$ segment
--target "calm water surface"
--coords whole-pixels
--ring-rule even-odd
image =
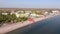
[[[29,25],[26,26],[15,30],[7,33],[5,34],[60,34],[60,15],[59,15],[57,16],[56,16],[52,18],[41,21],[38,22],[33,24]]]

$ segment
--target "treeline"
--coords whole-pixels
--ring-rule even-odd
[[[28,19],[28,17],[20,17],[16,18],[18,17],[14,14],[9,14],[12,12],[9,10],[6,11],[0,10],[0,23],[15,23],[24,21]],[[44,12],[52,13],[52,11],[50,10],[42,10],[36,11],[38,10],[33,10],[32,9],[31,14],[33,13],[41,15],[44,15]],[[9,13],[7,15],[3,15],[2,13]],[[25,13],[27,12],[22,10],[24,14]],[[21,10],[16,10],[16,12],[19,11]]]
[[[2,15],[4,14],[0,13],[0,24],[3,23],[15,23],[24,21],[28,19],[28,17],[19,17],[17,18],[15,14],[11,14],[9,13],[6,15]]]

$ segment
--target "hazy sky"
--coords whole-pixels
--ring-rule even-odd
[[[0,8],[60,8],[60,0],[0,0]]]

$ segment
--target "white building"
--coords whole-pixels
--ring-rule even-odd
[[[34,14],[30,14],[31,19],[32,18],[34,18],[38,15]]]
[[[19,12],[14,12],[14,11],[10,13],[11,15],[14,14],[17,16],[15,17],[19,17],[19,13],[18,15]]]
[[[17,11],[18,14],[24,13],[24,11]]]
[[[9,13],[2,13],[3,15],[7,15]]]
[[[45,13],[44,11],[44,15],[48,15],[50,14],[46,11]]]
[[[16,17],[17,17],[21,16],[17,13],[15,13]]]
[[[53,12],[52,10],[53,14],[58,14],[59,12],[60,11],[54,10]]]

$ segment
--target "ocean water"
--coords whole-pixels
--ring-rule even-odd
[[[60,34],[60,15],[59,15],[57,16],[56,16],[52,18],[41,21],[37,22],[38,23],[31,24],[21,28],[15,30],[7,33],[5,34]]]

